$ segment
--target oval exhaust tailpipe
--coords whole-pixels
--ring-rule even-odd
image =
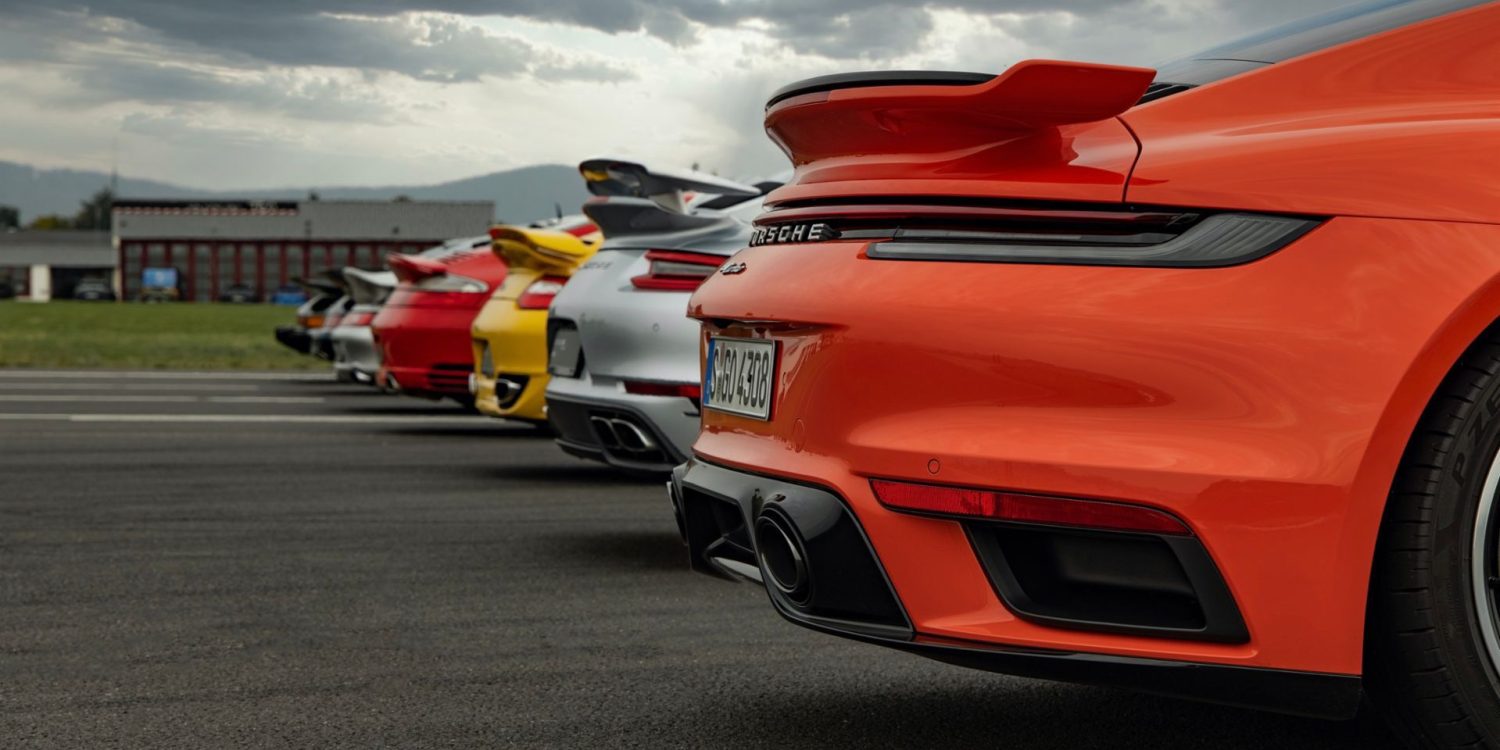
[[[778,508],[772,505],[763,509],[755,523],[755,542],[756,552],[767,579],[787,599],[798,605],[805,605],[811,600],[812,588],[805,551],[800,535],[790,518]]]

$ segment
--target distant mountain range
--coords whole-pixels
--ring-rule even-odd
[[[566,214],[576,212],[588,194],[575,167],[556,164],[523,167],[439,184],[399,186],[288,188],[283,189],[206,191],[157,181],[120,176],[118,197],[130,199],[167,198],[235,199],[304,199],[313,190],[323,199],[388,200],[402,194],[416,200],[494,200],[498,220],[527,221],[553,215],[558,204]],[[19,163],[0,161],[0,204],[18,207],[24,223],[44,214],[74,215],[82,202],[111,181],[108,173],[60,169],[39,169]]]

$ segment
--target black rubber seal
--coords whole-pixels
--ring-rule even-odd
[[[827,75],[806,79],[789,84],[777,90],[766,103],[767,108],[789,98],[807,94],[840,89],[903,85],[959,86],[982,84],[994,79],[994,74],[948,71],[872,71]]]

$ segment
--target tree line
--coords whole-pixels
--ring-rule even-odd
[[[96,192],[87,200],[81,202],[79,211],[71,216],[56,214],[39,215],[23,227],[26,229],[41,230],[109,230],[111,226],[111,213],[114,196],[112,190],[107,187]],[[0,205],[0,231],[18,229],[22,228],[19,211],[14,206]]]

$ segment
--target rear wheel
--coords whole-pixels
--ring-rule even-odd
[[[1378,545],[1371,591],[1365,662],[1366,681],[1373,701],[1410,746],[1427,748],[1500,747],[1500,612],[1496,606],[1500,570],[1500,438],[1500,335],[1489,335],[1465,354],[1434,398],[1411,441],[1391,493]]]

